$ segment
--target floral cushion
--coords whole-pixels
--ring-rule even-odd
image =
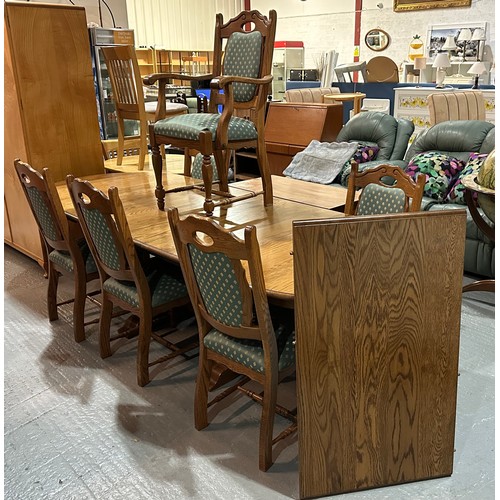
[[[425,174],[426,179],[426,183],[424,187],[424,195],[439,201],[444,201],[454,181],[462,170],[466,162],[436,151],[429,152],[421,153],[414,156],[410,161],[406,169],[406,173],[410,175],[415,181],[419,173]]]
[[[465,176],[478,173],[488,154],[482,154],[474,152],[470,154],[468,161],[453,184],[447,196],[447,201],[453,203],[466,205],[465,198],[464,199],[465,189],[462,180]],[[475,192],[473,196],[478,197]]]
[[[361,143],[359,143],[358,147],[351,159],[346,162],[342,168],[341,172],[338,175],[334,181],[340,183],[344,186],[347,187],[352,164],[356,163],[360,164],[376,160],[378,153],[380,149],[377,145],[372,145]]]

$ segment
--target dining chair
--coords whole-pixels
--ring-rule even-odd
[[[75,342],[85,341],[85,326],[97,321],[84,322],[86,299],[96,300],[91,298],[101,290],[96,290],[92,293],[87,294],[87,283],[99,279],[97,267],[84,238],[80,225],[76,222],[69,222],[64,211],[49,169],[45,168],[41,173],[35,170],[28,164],[16,159],[14,163],[15,169],[30,207],[39,229],[47,258],[47,273],[48,277],[47,304],[49,321],[54,321],[58,319],[58,306],[73,302],[73,326]],[[60,275],[72,276],[74,280],[74,299],[57,303],[57,294]]]
[[[366,60],[361,62],[356,62],[343,64],[335,67],[334,69],[338,82],[346,82],[345,75],[347,75],[350,82],[354,82],[354,73],[359,71],[363,78],[363,82],[367,82]]]
[[[181,221],[177,208],[169,208],[168,214],[171,230],[198,324],[200,352],[195,401],[195,426],[198,431],[208,426],[207,408],[238,389],[262,404],[259,445],[259,469],[265,472],[273,463],[272,448],[275,443],[293,432],[296,426],[296,416],[276,404],[278,383],[295,371],[295,352],[293,327],[273,324],[266,293],[259,246],[255,226],[246,226],[242,240],[209,218],[196,215],[189,215]],[[208,397],[211,369],[217,363],[242,376],[238,382],[208,402]],[[294,423],[273,440],[274,414],[276,410]],[[264,389],[262,397],[242,386],[250,380],[260,383]]]
[[[122,165],[125,143],[132,137],[125,137],[124,119],[139,121],[140,153],[138,169],[143,170],[146,157],[148,153],[147,137],[148,123],[155,122],[158,104],[163,105],[162,116],[171,117],[188,113],[188,106],[181,103],[167,103],[165,98],[150,102],[145,102],[142,81],[134,47],[129,45],[111,46],[101,48],[108,69],[112,90],[112,95],[116,108],[118,130],[117,165]]]
[[[173,265],[158,257],[152,257],[149,253],[136,248],[130,232],[126,216],[116,187],[110,187],[107,196],[87,181],[76,179],[70,175],[67,179],[68,189],[88,244],[96,262],[100,277],[102,294],[102,305],[99,330],[100,340],[100,354],[103,359],[111,355],[111,341],[130,335],[128,331],[119,332],[111,338],[111,315],[114,305],[133,314],[139,318],[139,332],[137,356],[137,379],[140,387],[149,383],[151,367],[193,350],[197,345],[197,341],[179,347],[153,331],[153,318],[189,303],[189,296],[179,270]],[[150,361],[150,345],[152,339],[170,349],[171,353]]]
[[[165,191],[162,184],[162,158],[158,147],[163,144],[171,144],[176,147],[188,147],[203,154],[203,187],[205,194],[204,209],[207,215],[211,215],[215,206],[226,204],[263,194],[265,206],[273,203],[272,188],[264,136],[264,119],[269,85],[272,80],[271,69],[276,26],[276,12],[271,10],[268,18],[254,10],[242,12],[224,24],[222,14],[216,14],[213,73],[208,75],[178,75],[171,73],[157,74],[144,78],[144,84],[151,85],[158,82],[160,100],[167,81],[172,78],[180,78],[190,80],[201,80],[212,79],[210,85],[209,112],[178,116],[168,119],[158,116],[158,121],[148,127],[157,186],[155,192],[159,209],[164,210]],[[264,190],[258,192],[232,198],[228,189],[228,174],[231,152],[246,147],[255,147]],[[212,153],[215,157],[219,180],[219,190],[213,192],[226,198],[216,202],[212,200],[212,171],[210,160]],[[246,26],[252,26],[248,32]]]
[[[423,174],[418,175],[416,182],[398,166],[386,164],[358,172],[358,164],[354,163],[349,177],[345,208],[345,215],[370,215],[420,211],[424,188],[426,180]],[[363,188],[357,204],[355,204],[355,191],[359,188]]]

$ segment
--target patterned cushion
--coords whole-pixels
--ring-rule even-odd
[[[342,168],[340,172],[335,179],[334,182],[339,183],[346,187],[347,187],[352,165],[354,163],[360,164],[376,160],[380,148],[376,145],[369,144],[359,143],[358,147],[351,159],[346,162]]]
[[[453,181],[458,175],[463,168],[465,164],[462,160],[434,151],[429,152],[421,153],[414,156],[410,161],[406,169],[406,173],[410,175],[415,181],[419,173],[425,174],[426,178],[426,183],[424,187],[424,195],[443,202]]]
[[[74,268],[73,261],[69,253],[69,252],[54,250],[48,255],[50,260],[64,269],[69,273],[73,272]],[[85,270],[87,274],[91,274],[97,272],[97,267],[92,255],[88,246],[83,239],[79,244],[80,250],[84,259],[85,265]]]
[[[203,156],[200,152],[195,157],[193,161],[191,172],[191,176],[196,179],[203,179],[202,172],[202,166]],[[213,155],[211,155],[210,158],[211,163],[213,172],[213,180],[214,182],[219,180],[218,175],[218,171],[217,171],[215,159]]]
[[[27,192],[36,215],[39,226],[46,238],[55,241],[58,239],[58,232],[54,221],[46,202],[39,191],[36,187],[28,187]]]
[[[157,121],[154,126],[154,134],[188,140],[198,140],[200,131],[211,131],[213,141],[215,137],[217,125],[221,115],[217,114],[203,113],[180,115]],[[257,132],[255,126],[251,120],[237,117],[231,117],[228,127],[228,138],[230,141],[241,140],[253,140],[257,139]]]
[[[387,187],[376,184],[368,184],[363,190],[360,196],[357,209],[357,215],[370,215],[396,213],[401,213],[404,211],[405,197],[404,191],[398,188]]]
[[[259,31],[247,33],[235,33],[231,34],[226,45],[224,59],[224,75],[233,76],[241,76],[255,78],[259,76],[261,57],[262,35]],[[255,93],[255,85],[251,84],[233,83],[234,99],[237,102],[246,102],[251,100]]]
[[[207,253],[199,250],[191,243],[188,247],[190,254],[197,283],[206,308],[209,314],[220,322],[230,326],[240,326],[243,318],[241,291],[235,274],[233,265],[227,256],[221,253]]]
[[[104,217],[97,209],[84,209],[83,214],[93,241],[97,249],[100,258],[105,265],[112,269],[119,270],[119,254],[110,229],[108,226]]]
[[[472,174],[477,174],[480,168],[489,154],[480,154],[474,152],[470,154],[469,159],[463,169],[459,174],[452,186],[447,196],[447,201],[449,202],[466,205],[466,202],[464,197],[465,189],[462,183],[462,179],[466,176]],[[473,197],[477,198],[477,193],[473,193]]]
[[[213,329],[204,338],[204,343],[205,347],[229,359],[239,363],[259,373],[264,373],[264,355],[261,341],[234,338]],[[295,348],[294,343],[295,337],[295,333],[285,329],[283,326],[279,326],[275,331],[277,342],[279,357],[278,367],[280,371],[290,366],[295,363]]]
[[[147,276],[147,278],[152,297],[152,306],[155,307],[166,304],[171,301],[181,298],[187,295],[187,290],[184,284],[180,281],[161,271],[154,271]],[[137,289],[133,282],[119,281],[113,278],[108,278],[103,285],[103,289],[124,301],[135,307],[139,307],[139,297]]]

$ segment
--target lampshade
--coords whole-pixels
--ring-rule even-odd
[[[479,75],[485,73],[486,73],[486,68],[483,62],[477,61],[479,62],[475,62],[467,72],[469,74]]]
[[[436,56],[434,61],[432,67],[437,68],[447,68],[451,66],[451,65],[448,54],[446,53],[438,53]]]
[[[471,40],[476,41],[482,41],[486,40],[485,30],[482,28],[476,28],[473,33],[471,39]]]
[[[470,29],[468,28],[462,28],[457,39],[457,41],[467,41],[471,40],[472,36],[472,33]]]
[[[414,59],[414,69],[422,70],[426,69],[426,65],[427,59],[426,57],[418,57]]]
[[[442,50],[453,50],[457,49],[457,47],[455,41],[454,36],[448,36],[443,46],[442,45]]]

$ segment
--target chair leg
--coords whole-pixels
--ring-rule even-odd
[[[260,430],[259,447],[259,469],[264,472],[268,470],[273,463],[272,450],[272,445],[274,422],[274,416],[277,397],[277,377],[267,375],[264,390]]]
[[[73,306],[74,337],[76,342],[81,342],[85,340],[85,336],[84,317],[85,313],[86,291],[86,281],[83,279],[79,279],[78,275],[75,272],[75,298]]]
[[[148,155],[147,132],[147,122],[145,122],[140,124],[140,142],[139,161],[138,170],[142,171],[144,168],[145,160]]]
[[[151,337],[152,321],[151,311],[142,311],[140,318],[137,357],[137,380],[139,386],[143,387],[150,382],[149,375],[149,354]]]
[[[47,299],[48,313],[49,321],[53,321],[58,319],[57,300],[57,294],[59,275],[58,271],[56,271],[51,261],[49,259],[48,264],[48,280]]]
[[[157,200],[157,205],[160,210],[164,210],[165,205],[164,201],[165,197],[165,191],[162,184],[162,163],[163,163],[159,145],[156,143],[154,131],[154,125],[149,125],[149,138],[152,151],[152,162],[155,175],[156,183],[155,196]]]
[[[229,167],[230,153],[227,149],[225,152],[218,150],[214,151],[214,155],[216,162],[217,169],[219,178],[219,183],[220,191],[224,192],[228,192],[228,173]]]
[[[111,356],[110,336],[110,332],[112,313],[113,305],[111,301],[105,297],[103,292],[101,309],[101,313],[99,327],[99,341],[100,355],[103,359]]]
[[[123,160],[124,148],[124,120],[119,117],[117,118],[118,134],[117,159],[116,163],[118,166],[122,165]]]
[[[256,152],[261,176],[264,193],[264,205],[269,206],[273,204],[273,192],[271,178],[268,161],[264,137],[259,135],[257,142]]]
[[[203,207],[205,211],[207,216],[212,216],[214,208],[214,203],[212,199],[212,191],[213,171],[209,155],[204,154],[202,164],[202,175],[204,184],[205,192],[205,201]]]
[[[200,345],[199,360],[199,366],[196,384],[194,415],[195,417],[195,427],[197,430],[201,430],[208,426],[208,416],[207,412],[208,398],[212,362],[207,359],[205,348]]]

